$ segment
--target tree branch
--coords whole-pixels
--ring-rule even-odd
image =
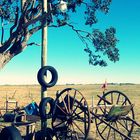
[[[3,17],[1,17],[1,26],[2,30],[1,37],[1,46],[3,44],[4,32],[4,26],[3,28],[4,24],[3,21]]]
[[[48,13],[44,13],[44,14],[37,17],[36,18],[29,21],[23,25],[23,28],[27,28],[28,27],[32,24],[37,23],[35,22],[41,21],[46,19],[48,15]]]
[[[26,45],[29,46],[33,46],[31,45],[42,46],[40,44],[33,42]]]
[[[67,23],[66,25],[72,29],[72,30],[76,32],[76,33],[80,39],[86,46],[87,47],[88,47],[88,43],[85,41],[87,40],[91,42],[92,42],[90,38],[87,37],[92,35],[89,33],[89,32],[81,30],[75,29],[76,28],[72,25]],[[83,33],[85,34],[85,36],[80,34]]]
[[[15,20],[14,24],[10,29],[10,36],[12,33],[14,28],[17,26],[18,22],[18,17],[19,13],[18,15],[19,8],[17,6],[15,16],[16,17]]]
[[[0,53],[2,53],[8,49],[16,37],[18,36],[17,31],[16,31],[12,33],[7,41],[6,40],[4,44],[3,42],[3,44],[0,48]]]
[[[29,33],[32,35],[33,34],[42,28],[41,24],[40,26],[35,27],[29,30]]]

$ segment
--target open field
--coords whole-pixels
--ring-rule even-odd
[[[33,101],[37,102],[39,105],[40,99],[40,86],[36,85],[27,85],[25,86],[0,86],[0,108],[4,108],[5,107],[6,95],[8,99],[9,98],[13,98],[18,101],[19,106],[25,106],[32,102]],[[90,106],[92,101],[92,96],[94,96],[94,104],[96,105],[99,99],[98,100],[97,94],[102,95],[102,92],[101,85],[59,85],[48,89],[48,96],[55,98],[55,94],[57,90],[61,90],[67,87],[72,87],[77,89],[81,91],[86,98]],[[136,121],[140,123],[140,85],[109,85],[108,87],[108,91],[111,90],[118,90],[124,93],[128,96],[131,101],[131,102],[135,104],[134,108],[135,112],[135,117]],[[133,133],[133,136],[135,140],[140,140],[140,129],[137,127],[135,127],[135,129]],[[94,125],[93,123],[91,126],[91,132],[93,132],[93,134],[92,134],[95,139],[100,139],[95,132],[95,129],[93,129]]]

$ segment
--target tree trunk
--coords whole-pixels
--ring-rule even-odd
[[[9,52],[5,52],[7,53],[0,54],[0,70],[13,58],[13,54],[12,56]]]

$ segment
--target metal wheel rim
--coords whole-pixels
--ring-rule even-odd
[[[53,113],[52,122],[52,128],[58,132],[56,129],[56,124],[54,127],[54,123],[56,119],[58,116],[56,118],[56,110],[60,107],[58,102],[60,99],[61,97],[61,101],[63,101],[64,106],[63,110],[61,107],[61,114],[63,111],[64,115],[64,120],[60,123],[58,124],[61,125],[63,123],[65,123],[67,127],[66,130],[68,135],[72,135],[70,137],[66,136],[65,140],[66,139],[70,139],[81,140],[79,139],[85,140],[87,139],[90,127],[90,112],[88,106],[88,104],[86,100],[82,94],[82,93],[77,90],[73,88],[68,88],[66,89],[65,89],[58,94],[55,101],[55,105]],[[65,117],[71,117],[68,120]],[[81,126],[77,125],[77,121],[78,123],[79,124],[83,126]],[[73,100],[71,100],[71,97],[73,97]],[[84,104],[85,107],[83,107],[83,102]],[[81,102],[80,103],[80,104],[77,103]],[[84,109],[84,111],[81,110]],[[78,99],[76,98],[79,97]],[[76,129],[77,127],[77,131]],[[61,139],[60,137],[59,139]],[[78,131],[80,132],[77,132]]]
[[[105,93],[102,97],[106,99],[105,97],[106,97],[114,93],[117,94],[115,95],[119,97],[118,98],[122,97],[120,96],[124,97],[125,100],[124,100],[122,104],[126,102],[126,103],[131,105],[131,103],[127,96],[123,93],[119,91],[110,91],[106,93]],[[110,130],[111,132],[110,128],[109,128],[107,138],[104,138],[104,137],[98,125],[101,125],[99,124],[98,124],[98,120],[99,119],[95,118],[95,122],[97,130],[99,134],[103,140],[109,140],[110,131],[109,133]],[[131,121],[130,125],[131,125],[127,134],[127,136],[129,136],[130,137],[134,127],[134,123]],[[133,108],[132,108],[129,114],[130,116],[131,114],[131,118],[134,119],[135,117],[134,116],[134,112]],[[113,124],[112,121],[110,125],[115,125],[114,127],[118,129],[119,129],[119,126],[116,125],[116,123]],[[101,101],[102,103],[103,101],[104,100],[100,99],[97,105],[99,105],[97,106],[101,105]],[[117,133],[117,135],[120,135],[120,140],[126,139],[125,138],[121,136],[121,135]],[[117,139],[118,140],[118,138],[114,138],[114,140]],[[117,101],[118,103],[117,99],[118,100],[117,98],[116,102],[118,105]],[[96,112],[97,114],[97,109]],[[124,121],[123,119],[122,121]],[[122,124],[118,124],[120,125]]]

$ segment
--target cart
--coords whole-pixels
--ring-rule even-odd
[[[134,106],[129,99],[125,94],[119,91],[110,91],[106,93],[105,92],[102,96],[98,95],[99,99],[97,106],[93,106],[89,108],[88,104],[86,100],[86,99],[81,92],[76,89],[72,88],[68,88],[56,93],[56,98],[54,99],[50,97],[47,97],[41,100],[39,108],[41,120],[45,122],[49,119],[53,119],[52,120],[51,126],[52,124],[52,130],[50,134],[51,135],[49,139],[54,137],[59,140],[73,140],[71,139],[78,140],[86,140],[88,137],[89,132],[91,128],[90,129],[90,124],[95,121],[96,128],[98,132],[98,133],[103,140],[131,140],[131,135],[133,131],[134,125],[140,126],[135,120],[134,110],[133,108]],[[43,68],[39,71],[41,73],[43,69],[43,71],[42,75],[45,75],[45,69],[48,70],[47,66]],[[58,76],[53,75],[52,77],[55,79],[54,85]],[[49,112],[48,109],[48,105],[49,107]],[[56,71],[55,74],[57,73]],[[47,112],[46,110],[47,107]]]

